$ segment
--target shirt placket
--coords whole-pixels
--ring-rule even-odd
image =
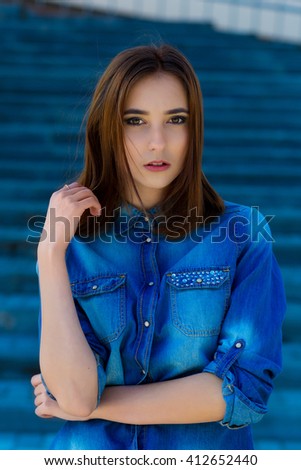
[[[140,255],[143,284],[138,300],[137,306],[138,322],[138,338],[135,359],[139,366],[141,377],[140,383],[150,377],[149,364],[149,360],[155,325],[155,313],[158,299],[160,278],[156,258],[156,254],[157,242],[153,241],[151,229],[148,227],[142,234],[143,239],[140,248]]]

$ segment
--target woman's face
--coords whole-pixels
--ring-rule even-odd
[[[141,199],[147,209],[157,204],[164,195],[164,191],[168,186],[180,173],[184,165],[188,142],[188,120],[189,116],[188,101],[185,90],[180,80],[168,73],[159,73],[142,78],[136,83],[131,90],[125,103],[123,118],[125,148],[127,161]],[[130,203],[139,206],[138,198],[132,188],[128,188],[127,198]]]

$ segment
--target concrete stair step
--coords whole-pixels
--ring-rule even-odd
[[[300,245],[301,239],[300,235],[288,235],[282,235],[276,238],[276,240],[273,246],[273,251],[281,268],[286,265],[288,271],[291,268],[297,269],[300,268],[301,258],[301,252]],[[288,285],[288,289],[290,290],[292,280],[290,275],[286,273],[287,277],[286,281]]]
[[[32,434],[39,434],[42,438],[42,435],[56,432],[63,423],[61,420],[53,419],[42,419],[37,417],[34,412],[34,400],[33,389],[30,383],[31,376],[29,373],[26,377],[15,379],[0,379],[0,392],[1,402],[0,407],[2,418],[0,424],[0,433],[6,433],[7,437],[13,433],[16,435],[20,435],[25,433]]]
[[[232,112],[241,111],[242,113],[247,111],[262,111],[263,113],[280,110],[286,113],[294,109],[299,114],[301,107],[301,103],[294,103],[293,98],[283,95],[276,100],[272,99],[268,92],[259,102],[247,96],[242,96],[238,99],[232,97],[227,95],[218,96],[203,96],[205,110],[215,110],[221,112],[227,111]],[[202,79],[200,75],[200,80]]]
[[[48,450],[50,447],[55,435],[55,432],[51,433],[52,432],[39,433],[41,432],[26,432],[26,428],[24,431],[16,432],[13,431],[9,432],[0,432],[0,450],[11,450],[15,451],[20,450]]]
[[[283,342],[283,360],[282,371],[275,382],[275,389],[284,394],[287,389],[293,390],[297,390],[301,391],[301,379],[300,375],[295,373],[300,368],[301,354],[301,345],[296,340],[297,336],[295,335],[293,341]],[[288,325],[284,325],[284,329],[286,329]],[[301,406],[300,411],[301,413]]]
[[[40,210],[44,210],[45,206],[48,202],[50,197],[53,192],[59,189],[59,183],[63,184],[63,181],[59,181],[59,175],[56,182],[46,179],[45,180],[39,179],[31,181],[29,186],[27,178],[16,181],[14,177],[2,179],[0,177],[0,183],[6,199],[12,201],[12,208],[16,203],[17,207],[23,200],[27,204],[31,203],[34,204],[41,204]]]
[[[36,258],[36,252],[45,218],[37,216],[27,222],[27,220],[24,220],[24,226],[14,227],[8,227],[0,228],[0,258],[3,264],[3,268],[8,264],[12,264],[12,259],[14,259],[14,263],[16,263],[16,270],[21,269],[21,273],[23,264],[26,272],[29,261],[30,262]],[[9,270],[10,274],[13,271]],[[0,278],[1,276],[1,270],[0,272]],[[20,276],[18,280],[21,280]]]
[[[253,145],[249,147],[239,146],[240,145],[232,146],[225,146],[221,149],[220,145],[211,142],[210,145],[206,143],[204,148],[203,161],[205,163],[214,162],[225,166],[225,161],[228,165],[239,162],[246,164],[246,172],[248,171],[249,165],[252,166],[253,164],[266,163],[270,164],[271,172],[277,171],[278,165],[285,161],[288,168],[293,168],[300,165],[300,154],[297,148],[289,144],[286,147],[282,145],[280,146],[272,145],[268,147],[257,146]],[[215,129],[213,125],[211,129]]]
[[[0,262],[1,268],[0,275],[1,291],[2,295],[10,295],[14,293],[25,294],[29,294],[36,293],[38,284],[37,283],[38,279],[36,273],[36,257],[32,256],[22,256],[14,257],[7,255],[2,255],[0,258]]]
[[[259,210],[265,215],[272,215],[279,212],[278,219],[281,211],[281,218],[286,218],[286,211],[288,208],[288,198],[292,198],[289,211],[298,210],[301,205],[300,189],[298,185],[288,187],[279,187],[279,190],[274,187],[260,184],[251,186],[246,184],[228,185],[224,183],[220,183],[216,185],[216,189],[223,198],[227,201],[234,201],[238,203],[252,207],[253,206],[259,207]],[[274,222],[272,220],[271,225],[274,231]],[[288,226],[286,230],[290,230]]]
[[[18,12],[14,11],[8,15],[13,31],[17,28],[17,30],[22,39],[28,39],[32,38],[31,31],[32,22],[37,26],[36,35],[41,35],[45,38],[45,28],[54,22],[53,29],[60,39],[64,36],[66,25],[70,32],[83,33],[89,30],[90,34],[86,38],[87,42],[94,32],[99,34],[99,24],[103,26],[104,37],[112,37],[120,45],[120,36],[116,38],[116,32],[125,32],[122,27],[126,30],[131,27],[158,27],[158,23],[163,25],[164,31],[175,36],[175,38],[179,28],[188,33],[180,39],[188,45],[193,45],[192,38],[201,35],[204,40],[209,40],[216,45],[221,44],[225,48],[232,46],[243,48],[252,48],[257,45],[258,40],[252,36],[242,35],[238,44],[236,34],[221,32],[217,34],[211,26],[206,24],[181,22],[167,23],[150,20],[127,18],[120,16],[95,14],[95,12],[90,13],[86,10],[76,15],[68,15],[68,10],[64,7],[64,14],[58,15],[52,15],[47,12],[44,16],[42,10],[35,12],[26,7]],[[293,47],[289,44],[263,42],[263,50],[282,50],[289,51]],[[0,20],[3,24],[4,30],[8,32],[6,10],[1,8],[0,13]],[[37,25],[37,19],[39,19],[39,23]]]
[[[217,147],[219,143],[222,146],[231,142],[232,147],[240,146],[243,141],[250,142],[251,147],[268,144],[269,147],[276,143],[285,144],[286,141],[290,146],[294,146],[297,141],[301,140],[300,132],[289,128],[280,130],[266,129],[257,130],[250,128],[241,129],[237,135],[237,129],[228,130],[218,129],[213,129],[209,128],[206,132],[207,145],[213,144]]]
[[[19,377],[29,376],[39,370],[39,346],[38,335],[32,333],[30,334],[18,334],[2,333],[0,336],[0,375],[0,384],[4,378],[19,380]]]
[[[76,93],[72,94],[67,91],[64,95],[59,94],[27,93],[26,94],[22,92],[22,88],[19,87],[9,92],[3,93],[1,91],[1,102],[0,107],[7,109],[7,105],[13,108],[20,108],[20,110],[24,109],[28,112],[27,119],[29,119],[31,109],[35,110],[35,109],[39,110],[40,114],[44,116],[44,110],[47,116],[48,111],[54,110],[53,112],[60,109],[62,113],[68,113],[70,109],[74,111],[75,115],[78,112],[77,109],[83,109],[85,112],[85,107],[88,103],[90,97],[84,96],[87,91],[87,87],[85,87],[85,91],[83,93],[81,86]],[[289,107],[290,100],[285,102],[287,107]],[[92,90],[96,83],[96,82],[90,85]]]
[[[283,326],[283,341],[287,344],[291,343],[293,344],[296,339],[301,337],[301,302],[293,301],[288,300],[287,305],[287,309]],[[298,355],[294,351],[293,346],[291,350],[292,352],[291,354],[293,357]],[[289,355],[289,353],[286,354]]]
[[[80,54],[87,51],[101,41],[102,52],[110,57],[121,49],[120,42],[121,34],[125,38],[136,30],[138,36],[142,27],[151,28],[153,23],[127,19],[122,21],[118,18],[106,23],[105,18],[94,23],[97,31],[93,31],[93,22],[91,18],[81,31],[73,29],[74,21],[70,20],[66,22],[52,19],[44,22],[40,17],[38,28],[36,22],[28,20],[23,21],[23,26],[10,20],[10,29],[4,37],[2,45],[2,52],[20,54],[18,45],[22,43],[22,49],[25,54],[35,55],[48,47],[49,58],[53,54],[57,55],[66,54],[69,50],[70,56],[75,55],[75,50]],[[206,55],[206,63],[211,65],[211,67],[222,64],[223,69],[234,68],[241,70],[248,70],[282,72],[284,67],[279,67],[279,62],[266,60],[272,55],[279,59],[292,71],[300,71],[300,65],[293,60],[297,50],[297,46],[288,44],[262,43],[262,52],[258,51],[258,39],[251,42],[242,35],[243,39],[238,46],[236,35],[219,33],[214,35],[214,30],[207,36],[208,28],[205,35],[202,26],[198,25],[198,31],[193,33],[193,25],[189,24],[190,30],[186,33],[188,24],[182,23],[177,24],[179,30],[176,35],[173,24],[170,29],[168,24],[161,22],[161,36],[172,43],[178,43],[182,50],[189,49],[189,57],[203,68],[203,62],[200,62],[201,55],[200,51],[210,49],[210,55]],[[133,43],[124,39],[124,47],[133,45]],[[33,25],[35,29],[35,34],[33,39],[32,30]],[[248,53],[248,61],[245,60],[245,53]],[[154,23],[154,27],[158,28],[158,23]],[[179,40],[179,31],[183,33]],[[98,35],[101,27],[102,36]],[[90,30],[88,35],[86,29]]]
[[[286,294],[288,301],[293,302],[300,303],[301,282],[300,271],[300,250],[295,252],[295,256],[297,259],[296,265],[292,267],[284,264],[284,262],[281,266],[281,270],[284,282]]]
[[[34,179],[53,179],[53,187],[57,186],[58,181],[65,181],[70,178],[72,170],[73,175],[78,175],[82,169],[82,165],[74,161],[74,164],[68,168],[64,162],[58,162],[57,166],[52,163],[45,161],[40,165],[33,165],[32,162],[23,162],[22,166],[16,167],[16,162],[10,160],[5,162],[1,162],[0,169],[2,178],[10,178],[14,177],[17,185],[19,179],[22,180],[26,178],[28,182]]]
[[[30,336],[38,334],[38,318],[40,306],[40,302],[38,290],[38,285],[35,293],[15,293],[8,295],[0,294],[0,334],[5,334],[28,335]]]
[[[253,426],[255,442],[265,441],[272,442],[277,442],[280,447],[282,442],[286,442],[285,446],[290,446],[292,441],[294,447],[295,446],[301,444],[301,433],[300,429],[301,409],[298,397],[300,394],[301,389],[292,389],[288,388],[279,390],[276,388],[272,394],[268,405],[269,411],[260,422]],[[295,406],[291,406],[293,402]]]

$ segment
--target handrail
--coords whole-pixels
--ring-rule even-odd
[[[219,29],[234,32],[253,34],[263,36],[267,39],[301,43],[301,0],[176,0],[122,0],[34,0],[38,4],[59,4],[87,9],[106,11],[111,14],[123,14],[135,17],[140,17],[158,20],[177,21],[209,22]]]
[[[207,3],[213,5],[217,3],[224,4],[228,4],[236,6],[242,6],[249,7],[255,9],[287,12],[301,14],[301,0],[281,0],[275,1],[277,0],[272,1],[264,0],[199,0],[197,1]]]
[[[301,43],[301,0],[198,0],[199,3],[206,4],[208,9],[212,12],[212,21],[217,27],[221,26],[224,29],[241,32],[247,32],[273,39],[291,42]],[[228,24],[226,25],[221,16],[218,15],[215,6],[228,6],[232,11],[231,18],[228,19]],[[249,27],[241,25],[242,15],[238,15],[239,8],[249,10],[250,23]],[[206,14],[210,16],[210,11]]]

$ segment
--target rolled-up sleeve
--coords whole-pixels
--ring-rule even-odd
[[[245,209],[236,226],[234,221],[237,252],[237,260],[236,269],[233,275],[229,307],[225,316],[219,338],[218,346],[213,359],[205,368],[204,372],[213,373],[222,379],[222,391],[226,406],[226,411],[221,424],[233,429],[258,422],[267,411],[267,403],[273,388],[273,381],[280,372],[282,367],[282,324],[286,308],[285,294],[280,270],[272,251],[273,241],[270,231],[262,215],[255,209]]]

